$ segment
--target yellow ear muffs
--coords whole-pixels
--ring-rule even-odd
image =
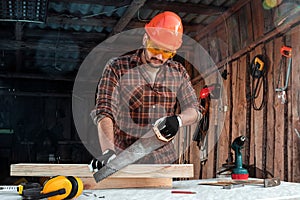
[[[82,181],[78,178],[73,177],[71,176],[67,177],[63,176],[57,176],[53,178],[52,178],[46,182],[41,193],[42,193],[42,196],[46,197],[50,200],[56,200],[71,199],[75,197],[77,197],[82,193],[83,189],[83,185]]]

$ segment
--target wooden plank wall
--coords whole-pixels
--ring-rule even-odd
[[[230,146],[235,138],[241,135],[246,135],[248,139],[243,150],[243,163],[250,166],[250,176],[261,178],[274,176],[286,181],[300,182],[300,134],[296,131],[300,131],[300,64],[300,35],[299,14],[277,28],[274,22],[272,28],[269,21],[273,21],[275,10],[264,10],[261,1],[251,1],[234,13],[199,40],[200,44],[212,54],[220,73],[226,68],[229,73],[227,80],[222,80],[227,94],[225,102],[229,109],[226,113],[224,126],[220,137],[215,145],[216,150],[214,154],[214,148],[209,148],[208,161],[202,166],[195,162],[195,178],[209,178],[216,177],[216,171],[222,167],[231,151]],[[265,84],[258,93],[258,98],[254,100],[258,105],[264,100],[266,105],[260,110],[255,110],[251,102],[247,97],[251,93],[252,85],[252,78],[248,70],[251,61],[258,54],[264,55],[267,59],[266,63],[267,71]],[[275,90],[280,73],[285,81],[287,61],[281,54],[280,50],[283,45],[292,46],[292,69],[287,92],[287,103],[282,104]],[[191,144],[191,161],[199,162],[198,156],[200,151]],[[284,60],[283,73],[279,72],[281,60]],[[210,126],[209,137],[214,134],[213,126]],[[213,47],[219,47],[219,52],[217,57]],[[204,85],[196,84],[196,91]],[[212,39],[220,44],[211,44]]]

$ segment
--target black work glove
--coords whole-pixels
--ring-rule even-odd
[[[96,172],[101,168],[104,166],[116,157],[116,155],[114,151],[110,149],[109,149],[105,151],[104,151],[100,157],[97,158],[99,159],[93,158],[92,160],[88,166],[91,172]]]
[[[175,136],[179,129],[182,125],[181,117],[173,115],[175,116],[164,117],[159,119],[155,122],[155,126],[156,124],[159,131],[160,131],[161,135],[167,139],[169,139]]]

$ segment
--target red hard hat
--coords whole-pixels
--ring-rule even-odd
[[[160,46],[161,46],[169,50],[176,50],[181,46],[182,42],[183,27],[182,24],[180,17],[176,14],[172,12],[168,11],[159,14],[154,17],[149,23],[145,25],[145,29],[151,40],[153,41]]]

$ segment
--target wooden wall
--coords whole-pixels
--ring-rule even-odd
[[[208,136],[211,142],[208,154],[208,160],[200,165],[199,155],[200,153],[194,142],[191,142],[189,150],[189,161],[195,164],[195,178],[209,178],[216,177],[216,173],[226,161],[231,150],[230,145],[235,138],[244,134],[248,139],[243,150],[243,163],[251,167],[250,176],[262,178],[274,176],[286,181],[300,182],[300,137],[297,133],[300,129],[300,78],[299,74],[300,54],[300,15],[297,9],[292,3],[288,4],[283,3],[277,7],[270,9],[263,9],[261,1],[253,0],[239,7],[233,8],[230,13],[226,13],[218,20],[218,24],[212,25],[211,31],[204,30],[205,34],[198,36],[198,41],[212,56],[220,73],[226,68],[229,72],[227,80],[223,79],[223,84],[227,94],[223,103],[228,106],[228,110],[225,114],[225,123],[219,138],[215,136],[214,123],[210,127]],[[248,69],[253,58],[260,53],[267,58],[266,64],[267,70],[265,84],[260,86],[258,97],[255,101],[258,105],[264,99],[266,105],[260,110],[255,110],[251,102],[247,97],[251,92],[252,86],[252,79]],[[282,104],[275,91],[279,74],[281,74],[284,81],[287,68],[287,59],[281,55],[280,50],[283,45],[292,47],[292,69],[286,94],[287,103]],[[198,77],[194,77],[194,82],[197,92],[203,85]],[[280,61],[283,61],[283,72],[280,73]],[[216,45],[219,49],[216,57]],[[209,112],[214,112],[213,107]]]

